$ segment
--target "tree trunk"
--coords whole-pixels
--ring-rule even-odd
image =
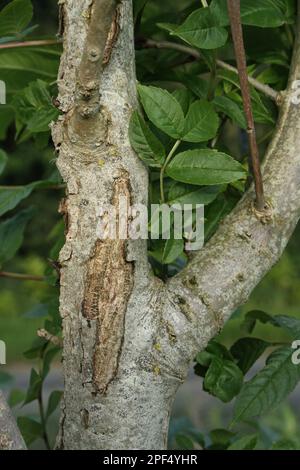
[[[67,223],[66,243],[61,253],[61,314],[63,318],[65,390],[59,447],[70,449],[163,448],[166,444],[170,408],[179,380],[172,377],[167,381],[161,379],[157,366],[150,353],[155,345],[155,330],[160,328],[159,312],[154,311],[154,300],[158,293],[159,282],[149,277],[146,242],[102,241],[97,240],[97,223],[100,206],[109,203],[117,204],[118,194],[126,197],[130,202],[147,204],[148,188],[148,174],[131,149],[127,134],[129,119],[133,109],[137,107],[132,14],[132,1],[124,0],[118,8],[115,28],[119,33],[109,62],[101,72],[100,111],[92,119],[78,115],[78,93],[76,86],[80,64],[87,58],[80,55],[88,49],[86,35],[92,23],[91,17],[96,14],[89,0],[69,0],[64,7],[65,35],[64,48],[59,75],[60,94],[59,99],[63,115],[53,129],[54,142],[59,152],[58,167],[67,185],[67,199],[61,204]]]
[[[118,215],[118,197],[122,196],[131,204],[147,204],[148,182],[147,172],[130,147],[128,136],[128,125],[132,110],[137,107],[132,10],[132,0],[123,0],[117,4],[112,0],[65,0],[62,4],[64,23],[64,48],[58,80],[61,116],[53,129],[53,138],[59,155],[57,165],[67,185],[67,196],[60,206],[66,221],[66,243],[60,255],[61,268],[61,286],[60,309],[63,320],[65,388],[59,437],[57,447],[66,449],[162,449],[166,447],[170,412],[178,386],[184,381],[193,357],[220,329],[234,308],[246,300],[251,291],[266,272],[279,258],[299,218],[300,206],[300,147],[295,133],[300,131],[300,112],[290,101],[292,80],[299,77],[299,40],[297,44],[290,88],[286,95],[281,119],[274,142],[269,151],[265,168],[266,194],[271,201],[268,213],[258,214],[252,206],[253,188],[244,198],[207,247],[199,253],[184,272],[165,285],[152,276],[148,266],[146,241],[100,240],[96,234],[100,208],[109,203],[114,205]],[[294,194],[286,194],[285,180]]]

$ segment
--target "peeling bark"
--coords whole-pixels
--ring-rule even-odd
[[[137,106],[134,62],[132,0],[122,0],[119,5],[117,35],[111,23],[116,16],[111,10],[105,21],[107,37],[97,55],[98,64],[87,77],[80,74],[84,51],[89,50],[89,39],[97,3],[89,0],[66,0],[64,7],[64,47],[58,79],[61,116],[53,128],[53,138],[59,154],[57,165],[67,186],[67,196],[63,209],[68,221],[66,243],[60,254],[61,272],[60,311],[63,319],[65,388],[60,429],[57,446],[64,449],[162,449],[166,447],[170,411],[178,386],[184,381],[192,359],[222,327],[233,310],[247,299],[253,288],[279,258],[300,216],[300,108],[291,103],[292,81],[300,78],[300,44],[297,40],[289,88],[285,96],[277,131],[268,151],[263,176],[270,211],[260,214],[253,208],[254,192],[252,188],[222,225],[218,232],[203,250],[197,254],[185,270],[165,285],[153,277],[148,265],[146,241],[121,241],[102,242],[97,237],[97,218],[99,207],[115,200],[117,193],[125,194],[132,203],[147,204],[148,182],[147,172],[130,147],[128,136],[130,114]],[[109,43],[110,55],[104,51]],[[103,69],[103,53],[107,64]]]

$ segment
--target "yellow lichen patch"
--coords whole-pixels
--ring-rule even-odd
[[[158,376],[161,374],[161,370],[159,366],[158,365],[154,365],[156,366],[153,366],[153,373]]]

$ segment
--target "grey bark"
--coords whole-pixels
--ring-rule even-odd
[[[67,197],[61,206],[67,221],[66,243],[60,255],[62,267],[60,309],[63,320],[65,389],[57,447],[67,449],[162,449],[166,447],[170,411],[178,386],[184,381],[192,359],[222,327],[234,309],[245,301],[255,286],[280,257],[300,216],[300,108],[291,103],[292,81],[300,78],[299,37],[296,46],[289,87],[285,95],[277,130],[267,154],[263,177],[269,209],[260,215],[253,207],[254,194],[251,188],[204,249],[195,256],[186,270],[165,284],[153,277],[147,262],[146,242],[99,242],[96,232],[99,205],[114,202],[120,193],[133,203],[147,203],[148,174],[132,150],[128,140],[128,125],[131,113],[137,107],[131,0],[121,0],[115,26],[119,34],[112,43],[111,55],[103,70],[101,65],[92,72],[100,85],[100,102],[95,101],[95,87],[78,85],[78,72],[83,62],[82,54],[89,50],[88,34],[95,11],[90,0],[64,0],[65,31],[64,48],[58,80],[62,115],[53,129],[53,138],[59,155],[57,165],[67,185]],[[87,112],[81,111],[85,99]]]
[[[21,434],[18,428],[14,418],[8,406],[3,394],[0,390],[0,450],[25,450],[26,446]]]

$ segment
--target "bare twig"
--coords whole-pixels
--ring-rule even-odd
[[[167,41],[157,41],[148,39],[145,43],[145,47],[151,48],[164,49],[172,49],[186,54],[193,57],[197,60],[201,60],[201,53],[196,49],[178,43]],[[259,91],[263,93],[274,101],[278,104],[280,104],[280,93],[273,89],[271,87],[260,82],[256,79],[252,77],[248,76],[248,79],[251,85]],[[231,65],[221,60],[217,59],[216,61],[217,65],[221,68],[232,72],[238,75],[238,69]]]
[[[281,93],[275,90],[269,86],[262,83],[258,80],[248,75],[248,80],[251,85],[256,89],[261,92],[274,101],[279,105],[281,104]],[[218,66],[224,69],[232,72],[236,74],[238,74],[238,69],[233,66],[221,60],[217,60],[217,62]]]
[[[48,332],[47,330],[43,329],[39,329],[37,332],[38,337],[45,339],[45,340],[50,342],[54,345],[60,347],[64,346],[63,345],[63,341],[62,338],[55,336]]]
[[[0,271],[0,277],[2,277],[10,279],[25,281],[36,281],[40,282],[41,281],[45,281],[45,277],[41,276],[30,275],[17,273],[10,272],[6,272],[2,271],[1,273]]]
[[[52,184],[33,188],[36,190],[61,190],[66,188],[66,184],[62,183],[63,184],[59,184],[51,185]],[[15,190],[21,189],[26,187],[26,185],[0,185],[0,190],[10,190],[17,189]]]
[[[241,23],[240,0],[227,0],[228,10],[230,19],[232,34],[236,57],[243,100],[244,110],[246,116],[250,150],[250,159],[249,163],[254,177],[256,196],[256,209],[262,212],[265,208],[265,204],[264,191],[261,171],[258,146],[257,144],[255,127],[252,108],[247,69],[246,57],[243,36],[243,32]]]
[[[20,42],[11,42],[3,44],[0,45],[0,50],[3,49],[17,48],[26,47],[43,46],[54,45],[62,43],[62,40],[56,40],[58,39],[54,40],[36,40]]]

